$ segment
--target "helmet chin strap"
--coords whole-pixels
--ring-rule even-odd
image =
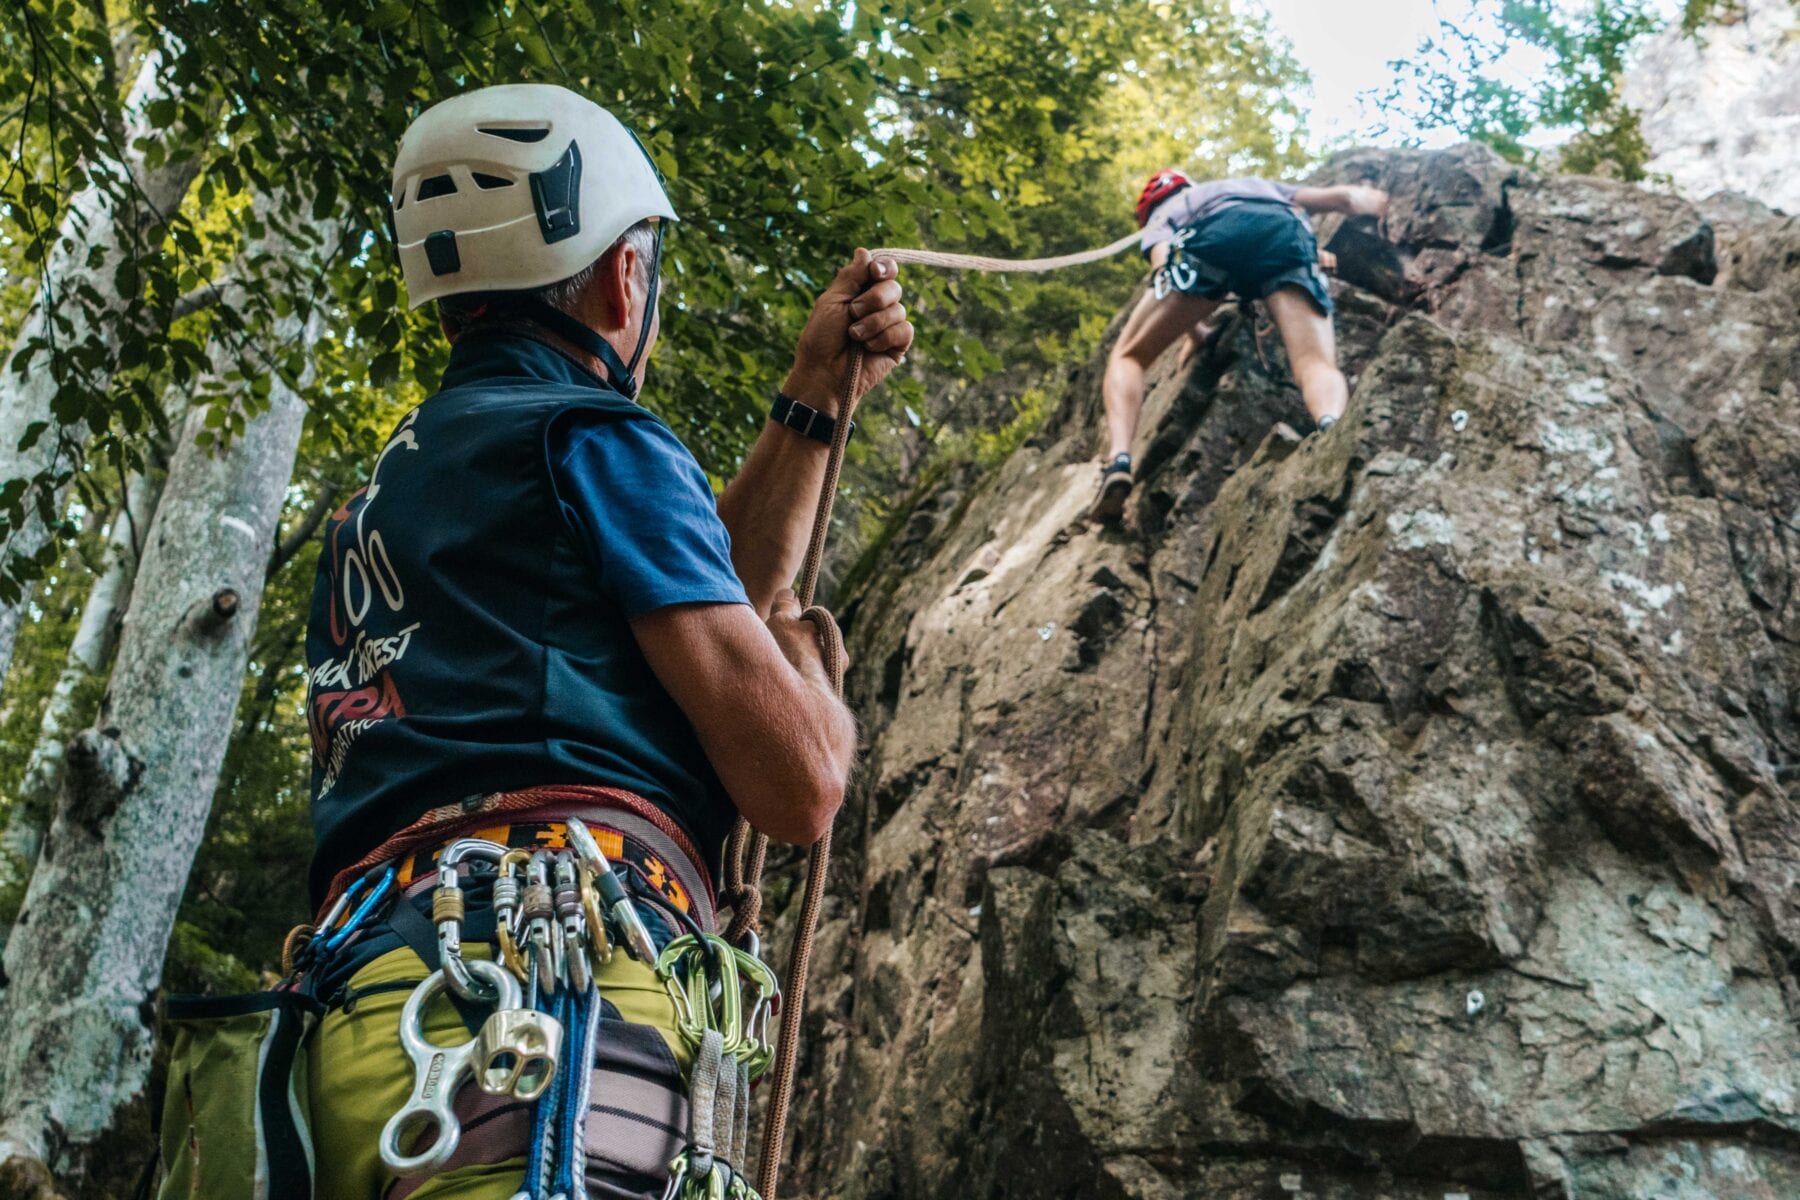
[[[536,299],[524,300],[516,311],[547,328],[575,346],[598,359],[606,369],[614,386],[628,398],[635,400],[638,390],[636,372],[645,352],[655,311],[659,287],[662,224],[658,221],[654,227],[654,241],[649,263],[650,279],[647,302],[637,344],[629,364],[622,362],[612,345],[586,324],[550,305]]]
[[[646,349],[652,323],[655,318],[660,278],[660,257],[663,234],[663,222],[659,219],[653,223],[653,245],[649,263],[649,286],[646,306],[638,340],[631,360],[627,367],[627,375],[635,380],[635,373]]]

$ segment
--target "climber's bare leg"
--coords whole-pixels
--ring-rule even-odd
[[[1185,370],[1192,358],[1204,348],[1217,331],[1210,321],[1203,321],[1195,326],[1181,342],[1181,347],[1178,353],[1177,370]]]
[[[1314,421],[1341,416],[1347,404],[1347,384],[1337,364],[1334,330],[1330,316],[1321,312],[1308,292],[1299,286],[1289,285],[1276,290],[1263,299],[1280,332],[1292,372],[1301,389],[1306,408]]]
[[[1102,386],[1110,441],[1109,460],[1121,454],[1129,454],[1141,413],[1147,372],[1166,349],[1212,315],[1220,302],[1173,291],[1161,300],[1147,292],[1133,311],[1112,350]]]

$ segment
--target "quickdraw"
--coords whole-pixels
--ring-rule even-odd
[[[690,1081],[690,1123],[688,1143],[672,1162],[664,1200],[759,1200],[757,1191],[738,1167],[748,1152],[748,1099],[751,1082],[766,1073],[776,1054],[769,1025],[781,1002],[781,990],[773,971],[753,953],[717,935],[688,933],[670,941],[655,965],[676,1011],[678,1030],[696,1054]]]

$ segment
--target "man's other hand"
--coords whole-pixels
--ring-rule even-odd
[[[895,263],[858,248],[851,262],[840,270],[816,302],[797,345],[794,364],[783,389],[788,396],[833,415],[840,405],[849,369],[849,353],[852,341],[864,350],[857,400],[875,387],[903,360],[914,339],[914,328],[907,319]]]
[[[704,751],[739,811],[760,831],[780,841],[807,846],[823,835],[841,804],[855,754],[857,735],[854,719],[831,689],[814,626],[800,619],[797,601],[790,592],[780,596],[766,624],[747,604],[679,604],[653,610],[631,621],[633,633],[650,667],[693,726]]]
[[[1301,187],[1295,191],[1294,203],[1310,214],[1333,212],[1354,216],[1385,217],[1389,201],[1388,193],[1378,188],[1364,185],[1336,185],[1328,187]]]
[[[791,589],[784,589],[776,596],[766,623],[783,655],[794,668],[809,679],[829,688],[830,679],[818,630],[813,622],[804,618],[796,593]]]
[[[1336,272],[1338,264],[1337,258],[1334,253],[1321,247],[1318,252],[1318,264],[1321,270],[1328,272]]]

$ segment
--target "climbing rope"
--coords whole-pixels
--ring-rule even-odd
[[[757,1187],[763,1200],[776,1200],[785,1128],[792,1097],[807,976],[830,860],[830,831],[810,848],[797,933],[783,986],[781,1022],[775,1054],[773,1087],[765,1129]],[[843,695],[845,654],[842,635],[832,614],[814,600],[852,419],[859,397],[864,352],[852,345],[844,390],[797,592],[804,618],[814,623],[821,641],[824,660],[835,694]],[[766,856],[767,836],[753,831],[741,817],[728,840],[724,857],[726,899],[734,911],[726,936],[734,945],[758,934],[762,903],[759,882]],[[1020,260],[918,249],[886,248],[873,251],[872,258],[886,257],[897,263],[988,272],[1039,273],[1100,261],[1138,243],[1141,234],[1132,232],[1105,246],[1068,255]]]

